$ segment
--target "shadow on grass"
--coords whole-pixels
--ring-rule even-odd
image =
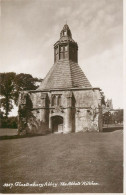
[[[103,127],[103,132],[111,132],[119,130],[123,130],[123,126],[119,126],[117,127]]]
[[[33,134],[19,135],[8,135],[0,136],[0,140],[3,140],[14,139],[26,138],[30,137],[28,138],[32,137],[43,136],[50,134],[50,132],[45,133],[47,134]]]

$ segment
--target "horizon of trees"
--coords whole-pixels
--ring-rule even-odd
[[[104,113],[103,116],[103,124],[111,124],[122,123],[123,121],[123,109],[117,109],[113,112],[111,112],[111,110]]]

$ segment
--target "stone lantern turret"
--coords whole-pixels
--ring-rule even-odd
[[[68,25],[66,24],[65,24],[60,34],[60,38],[59,41],[57,41],[54,45],[54,62],[56,62],[60,60],[60,61],[63,60],[70,60],[74,62],[78,62],[78,46],[76,42],[72,39],[72,34],[70,30]]]

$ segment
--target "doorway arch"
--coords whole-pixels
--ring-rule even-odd
[[[51,118],[52,122],[52,132],[54,133],[58,132],[56,133],[60,132],[59,133],[63,132],[63,117],[61,116],[54,116]]]

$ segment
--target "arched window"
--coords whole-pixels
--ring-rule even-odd
[[[52,97],[52,101],[51,105],[54,106],[61,106],[61,95],[59,94],[57,95],[53,95]]]
[[[55,106],[56,104],[56,98],[55,94],[52,98],[52,106]]]
[[[64,47],[62,46],[60,46],[60,59],[64,59]]]
[[[66,45],[64,46],[60,46],[60,59],[68,59],[68,46]]]
[[[61,106],[61,95],[59,95],[58,98],[58,105]]]
[[[64,58],[67,59],[68,59],[68,46],[64,46]]]

